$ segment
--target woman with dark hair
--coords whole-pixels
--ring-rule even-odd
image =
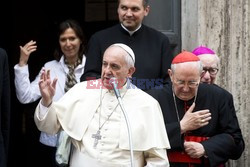
[[[78,82],[80,82],[80,78],[83,73],[86,59],[85,54],[85,36],[81,27],[79,23],[74,20],[67,20],[62,22],[59,26],[58,35],[58,43],[55,49],[54,56],[55,60],[47,62],[42,69],[50,70],[50,75],[52,79],[57,78],[56,93],[53,100],[57,101],[61,97],[72,87]],[[38,100],[41,96],[38,84],[40,80],[41,72],[39,73],[34,81],[30,82],[29,77],[28,61],[31,53],[35,52],[37,49],[36,41],[31,40],[31,41],[20,47],[20,56],[19,63],[14,66],[15,76],[15,80],[16,94],[19,101],[24,104],[30,103]],[[55,166],[55,158],[56,146],[58,138],[58,135],[50,135],[41,131],[40,141],[43,145],[50,146],[47,149],[49,153],[52,157],[50,166]],[[42,155],[47,157],[48,155]],[[44,156],[44,161],[46,158]]]

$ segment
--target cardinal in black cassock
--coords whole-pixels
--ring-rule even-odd
[[[168,72],[172,81],[161,87],[146,91],[159,101],[163,114],[171,148],[168,152],[168,157],[170,162],[170,166],[178,167],[187,166],[221,166],[230,159],[238,159],[244,150],[245,146],[238,120],[235,112],[232,95],[227,91],[215,85],[200,84],[200,77],[202,74],[202,66],[198,57],[191,53],[184,51],[175,57],[172,62],[171,67]]]

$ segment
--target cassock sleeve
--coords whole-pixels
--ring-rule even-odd
[[[165,82],[168,81],[169,81],[168,69],[170,69],[170,65],[172,61],[173,57],[172,48],[171,50],[169,39],[167,37],[163,40],[162,51],[162,61],[161,74],[161,78],[163,78]]]
[[[90,40],[87,47],[86,58],[86,62],[85,66],[84,73],[79,80],[84,81],[92,79],[96,79],[100,78],[101,74],[102,60],[103,53],[101,53],[101,50],[98,39],[96,36],[97,35],[93,35]]]
[[[217,135],[215,135],[209,138],[210,139],[203,142],[201,143],[204,147],[209,160],[211,166],[215,166],[221,163],[225,163],[228,159],[238,159],[241,155],[244,149],[244,142],[235,112],[235,111],[233,103],[233,98],[228,96],[229,95],[224,93],[220,93],[219,101],[218,103],[219,121],[218,119],[219,125],[219,129],[217,133]]]
[[[40,131],[45,132],[49,134],[54,134],[58,133],[58,132],[61,128],[61,126],[58,120],[56,113],[55,106],[55,102],[52,103],[49,108],[46,108],[45,115],[44,115],[40,113],[44,113],[45,107],[42,107],[41,100],[40,102],[37,106],[34,115],[34,120],[37,127]]]
[[[228,95],[228,99],[229,104],[227,105],[231,108],[230,109],[232,116],[232,118],[229,124],[228,125],[232,131],[230,133],[234,139],[235,145],[234,151],[231,153],[233,153],[230,157],[230,158],[235,160],[239,158],[242,154],[245,148],[245,145],[241,130],[239,124],[234,105],[233,97],[229,92]]]

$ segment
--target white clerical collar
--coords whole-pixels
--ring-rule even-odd
[[[130,35],[131,36],[137,31],[141,28],[141,24],[139,25],[137,29],[133,31],[129,31],[123,24],[121,24],[122,28],[127,31]]]

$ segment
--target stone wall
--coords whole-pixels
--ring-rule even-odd
[[[230,161],[227,166],[238,167],[250,167],[250,89],[250,0],[182,0],[182,45],[182,49],[192,51],[197,45],[205,45],[215,50],[221,60],[219,73],[218,75],[217,84],[226,89],[233,94],[235,104],[236,112],[245,141],[246,147],[244,152],[240,159],[236,161]]]

